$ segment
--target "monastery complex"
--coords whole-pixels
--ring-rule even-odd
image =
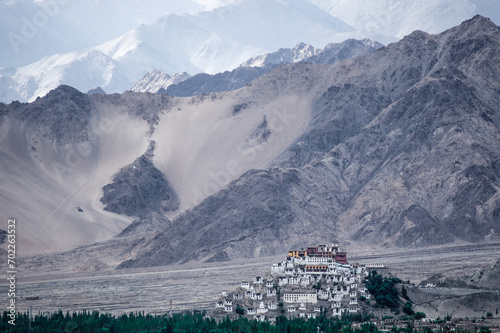
[[[244,315],[250,318],[259,320],[272,319],[279,315],[283,315],[304,318],[314,318],[321,314],[329,316],[339,316],[343,314],[355,314],[361,312],[363,304],[372,297],[364,285],[365,278],[371,269],[384,270],[384,265],[370,265],[348,264],[346,252],[340,252],[337,244],[321,245],[298,250],[290,250],[287,257],[281,262],[273,264],[268,275],[264,277],[256,277],[251,281],[243,281],[239,287],[233,292],[224,292],[220,300],[216,304],[215,313],[229,315]]]

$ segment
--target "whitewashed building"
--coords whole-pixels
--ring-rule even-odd
[[[344,308],[334,308],[332,311],[332,315],[335,316],[340,316],[344,313],[346,312]]]
[[[271,270],[271,274],[279,275],[284,274],[285,270],[285,265],[282,263],[276,263],[272,265]]]
[[[258,308],[257,309],[257,314],[261,314],[269,312],[268,311],[268,310],[265,305],[264,302],[260,302],[260,304]]]
[[[323,289],[318,292],[318,298],[322,300],[327,300],[329,299],[329,295],[330,295],[329,291],[325,290],[324,291]]]
[[[268,288],[266,291],[267,298],[268,297],[276,296],[277,294],[276,288],[275,290],[274,288],[270,289]]]
[[[341,307],[341,303],[340,301],[336,301],[332,303],[332,308],[339,308]]]
[[[283,295],[283,302],[288,303],[307,303],[316,304],[317,302],[317,294],[315,293],[289,293]]]

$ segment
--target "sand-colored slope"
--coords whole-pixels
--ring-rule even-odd
[[[142,154],[147,148],[148,142],[146,133],[149,128],[146,122],[123,114],[117,115],[109,109],[103,108],[95,111],[89,123],[89,140],[81,143],[58,146],[48,139],[40,137],[18,120],[6,117],[1,127],[0,166],[3,171],[0,175],[1,192],[0,197],[0,220],[5,221],[10,217],[17,217],[18,252],[22,254],[45,252],[106,239],[114,235],[127,226],[132,219],[103,211],[102,205],[99,200],[103,186],[111,181],[113,174]]]
[[[244,96],[248,91],[240,91],[233,94],[218,95],[215,99],[207,98],[182,99],[177,107],[161,116],[153,138],[157,142],[154,163],[166,176],[172,184],[181,201],[181,211],[194,206],[210,195],[215,193],[250,169],[264,169],[294,142],[297,137],[302,134],[309,122],[311,113],[311,98],[299,95],[288,95],[262,99],[258,96]],[[242,109],[235,113],[238,108]]]

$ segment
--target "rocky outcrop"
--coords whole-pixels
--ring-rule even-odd
[[[100,200],[105,206],[105,210],[122,215],[133,216],[140,216],[147,215],[152,212],[157,212],[164,213],[176,210],[179,206],[179,202],[175,193],[168,181],[160,171],[156,169],[151,160],[153,156],[154,148],[154,141],[147,152],[135,160],[132,164],[122,168],[114,177],[112,183],[103,187],[103,196]],[[129,226],[128,231],[124,233],[129,233],[135,227]]]
[[[73,88],[68,86],[61,86],[49,92],[44,98],[39,98],[32,103],[24,103],[14,102],[8,105],[0,103],[0,115],[9,115],[14,117],[19,120],[24,122],[40,136],[49,140],[54,141],[61,145],[83,142],[88,139],[88,123],[90,118],[92,107],[92,103],[88,95],[84,94]]]
[[[155,212],[139,218],[135,220],[120,233],[115,238],[135,237],[140,235],[154,232],[165,227],[170,224],[170,220],[166,218],[164,214],[157,212]]]

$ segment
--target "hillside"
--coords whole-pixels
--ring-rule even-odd
[[[123,230],[134,218],[108,213],[99,201],[103,194],[102,187],[112,181],[114,175],[123,167],[133,163],[135,159],[144,154],[150,144],[146,136],[156,112],[169,101],[164,96],[144,95],[129,93],[119,96],[86,95],[70,87],[62,86],[30,104],[13,103],[9,105],[0,104],[0,183],[3,190],[0,196],[1,217],[15,216],[19,221],[18,230],[19,254],[38,253],[70,248],[78,244],[85,244],[106,240]]]
[[[499,61],[500,30],[490,20],[478,16],[436,36],[418,31],[370,55],[342,62],[331,67],[303,64],[294,64],[279,68],[252,82],[252,96],[259,96],[255,90],[261,87],[275,95],[298,96],[291,87],[297,85],[312,98],[310,124],[292,146],[274,160],[271,168],[250,171],[175,220],[173,224],[137,246],[138,254],[134,260],[123,263],[122,267],[159,265],[192,260],[223,260],[276,254],[311,242],[350,241],[401,247],[416,247],[461,241],[482,242],[498,238],[499,226],[498,162],[500,154],[495,143],[499,140]]]

